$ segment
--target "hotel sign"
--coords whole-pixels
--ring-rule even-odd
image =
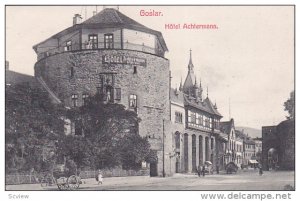
[[[102,58],[102,63],[105,64],[117,64],[134,65],[142,66],[146,67],[146,59],[142,58],[135,57],[122,55],[103,55]]]

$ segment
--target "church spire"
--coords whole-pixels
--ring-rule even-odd
[[[192,51],[190,48],[190,57],[189,61],[188,68],[189,71],[193,71],[194,68],[192,60]]]

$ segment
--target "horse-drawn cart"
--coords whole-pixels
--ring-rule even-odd
[[[74,190],[78,189],[81,183],[81,179],[78,175],[77,177],[76,171],[73,171],[67,168],[63,165],[60,165],[56,167],[53,172],[53,176],[55,179],[57,186],[59,190]]]

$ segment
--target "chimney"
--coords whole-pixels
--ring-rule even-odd
[[[75,14],[73,18],[73,25],[80,24],[82,20],[82,18],[80,14]]]
[[[5,70],[9,70],[9,61],[5,61]]]

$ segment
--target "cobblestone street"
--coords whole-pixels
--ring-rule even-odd
[[[163,178],[159,177],[155,178],[142,176],[138,177],[118,177],[104,178],[104,183],[99,185],[97,183],[95,179],[89,179],[83,180],[84,183],[80,185],[79,190],[152,190],[284,190],[284,186],[289,185],[294,186],[294,172],[288,171],[264,172],[263,176],[259,176],[257,171],[250,170],[243,172],[239,172],[236,174],[228,175],[224,174],[214,175],[208,175],[200,178],[195,175],[191,175],[177,174],[172,177]],[[58,190],[56,186],[42,188],[39,184],[31,184],[27,185],[10,185],[6,186],[6,190]]]

